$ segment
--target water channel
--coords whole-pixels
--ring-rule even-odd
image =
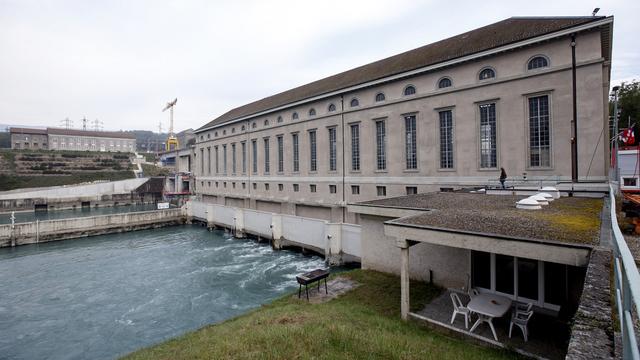
[[[15,223],[19,223],[30,222],[38,220],[42,221],[92,216],[142,211],[148,211],[157,209],[157,204],[130,204],[110,207],[65,209],[66,210],[54,210],[41,212],[27,211],[15,211]],[[0,224],[10,224],[11,213],[2,213],[0,216]]]
[[[221,231],[210,232],[198,225],[180,226],[32,245],[0,250],[0,359],[111,359],[203,326],[236,316],[297,288],[294,275],[323,266],[323,258],[286,251],[273,251],[270,246],[247,239],[235,239]]]

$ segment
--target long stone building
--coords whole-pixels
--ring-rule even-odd
[[[346,204],[379,198],[468,186],[495,184],[503,167],[511,180],[545,182],[606,181],[608,165],[608,99],[613,17],[514,17],[289,90],[233,109],[197,129],[192,168],[196,176],[196,193],[209,202],[351,223],[356,217],[346,211]]]
[[[10,129],[11,137],[11,143],[12,149],[53,150],[95,151],[110,152],[135,152],[136,148],[136,140],[134,134],[125,132],[91,131],[70,129],[50,128],[42,129],[13,127]]]

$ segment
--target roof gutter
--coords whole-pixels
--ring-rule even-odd
[[[484,57],[549,40],[555,38],[570,35],[582,31],[613,23],[613,17],[610,16],[603,19],[591,22],[555,32],[510,44],[454,59],[442,62],[413,70],[352,86],[331,92],[268,109],[260,112],[244,116],[218,124],[198,129],[194,131],[195,134],[233,123],[238,122],[267,114],[276,111],[307,103],[357,90],[419,74],[441,68],[446,67]]]

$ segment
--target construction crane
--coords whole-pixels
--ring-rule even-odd
[[[169,136],[166,141],[165,148],[166,151],[170,151],[178,149],[179,145],[178,140],[173,131],[173,109],[177,102],[177,98],[172,101],[168,103],[162,111],[170,110],[170,119]]]

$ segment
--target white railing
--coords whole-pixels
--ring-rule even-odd
[[[633,359],[638,360],[640,357],[634,323],[634,312],[640,310],[640,275],[633,257],[619,228],[616,215],[615,191],[610,185],[610,200],[611,222],[613,234],[614,266],[614,276],[615,294],[623,345],[623,359]]]

